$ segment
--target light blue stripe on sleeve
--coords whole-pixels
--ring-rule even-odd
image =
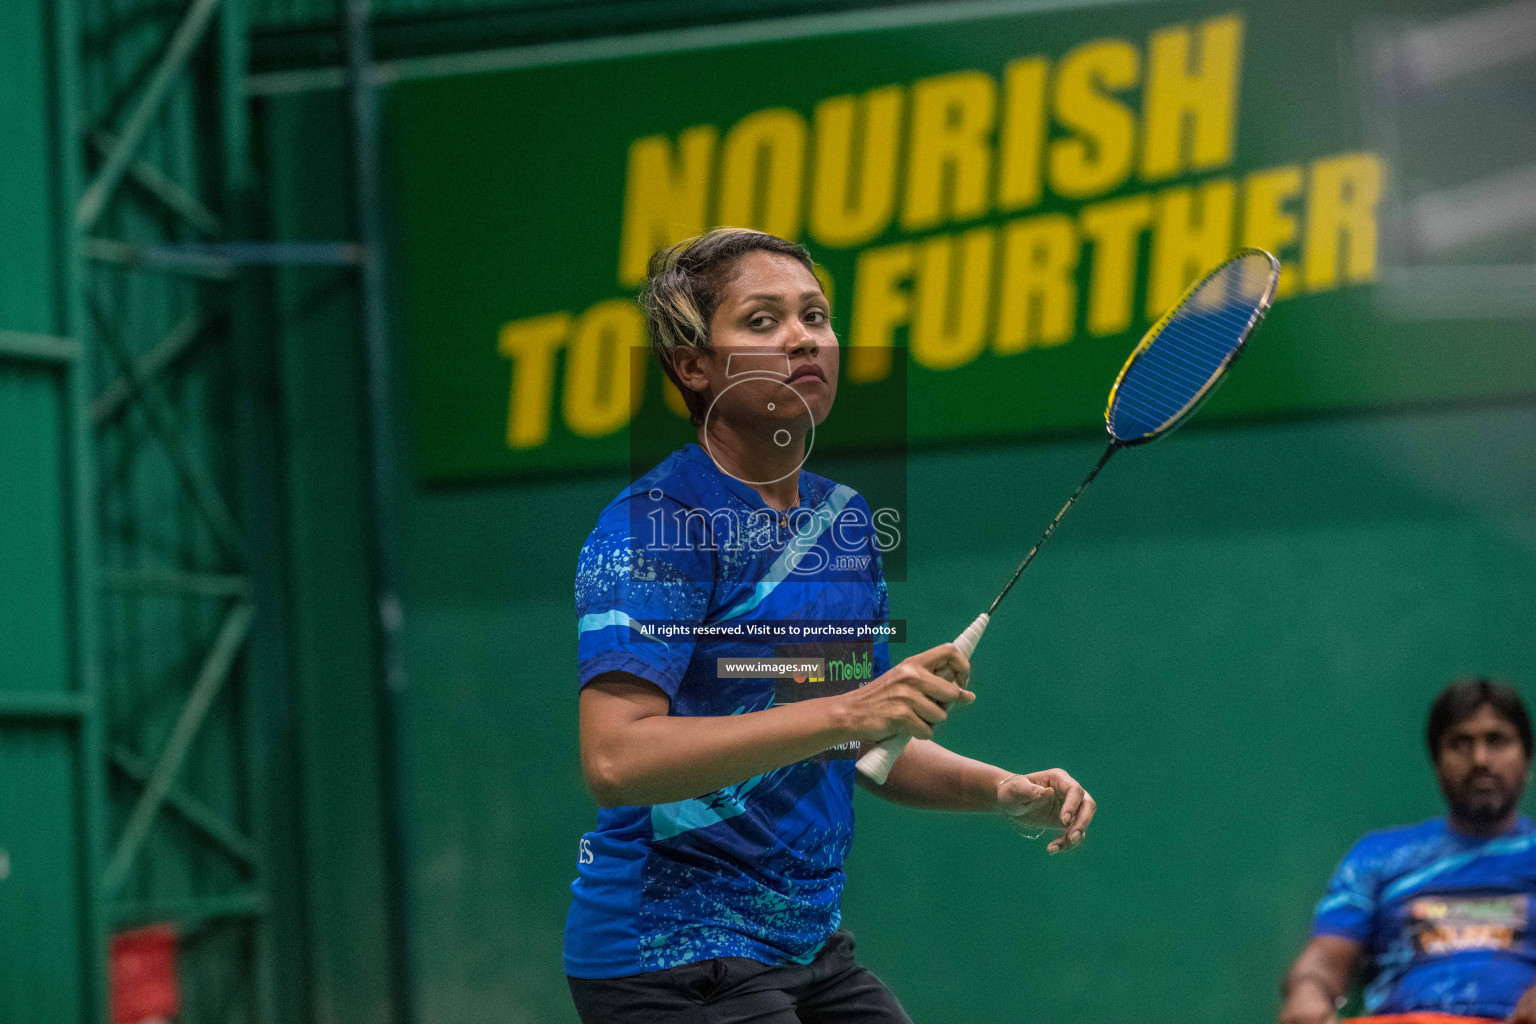
[[[665,642],[658,639],[623,611],[615,609],[604,613],[592,613],[582,616],[578,623],[578,633],[585,633],[615,626],[628,626],[649,640],[668,646]]]
[[[1332,895],[1320,901],[1316,908],[1315,915],[1321,915],[1338,909],[1345,906],[1353,906],[1368,913],[1373,913],[1376,908],[1376,903],[1361,894],[1345,892]]]

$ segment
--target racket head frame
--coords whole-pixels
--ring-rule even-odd
[[[1245,246],[1237,250],[1215,268],[1189,286],[1180,297],[1150,328],[1122,366],[1111,388],[1105,409],[1106,428],[1115,446],[1132,447],[1148,443],[1170,433],[1190,418],[1211,394],[1244,349],[1272,305],[1281,270],[1280,263],[1274,255],[1263,249]],[[1131,367],[1160,336],[1167,325],[1196,293],[1233,263],[1254,256],[1262,256],[1271,266],[1270,278],[1236,344],[1193,397],[1159,428],[1138,438],[1122,439],[1115,435],[1111,426],[1115,404],[1121,384]]]

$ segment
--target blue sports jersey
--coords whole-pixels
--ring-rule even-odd
[[[1511,832],[1490,839],[1462,835],[1449,828],[1444,818],[1368,834],[1345,855],[1315,913],[1313,935],[1338,935],[1358,942],[1376,973],[1365,989],[1365,1007],[1373,1014],[1432,1012],[1502,1019],[1512,1012],[1522,993],[1536,981],[1536,947],[1529,926],[1532,896],[1536,891],[1536,830],[1523,815]]]
[[[868,626],[888,621],[888,603],[870,510],[858,493],[808,472],[799,472],[800,505],[784,514],[768,509],[754,489],[720,471],[702,449],[690,443],[629,487],[602,512],[580,555],[576,583],[580,686],[609,671],[629,673],[655,684],[669,697],[672,716],[724,716],[759,711],[778,703],[844,692],[886,671],[887,644],[868,635]],[[684,801],[599,810],[597,828],[581,838],[563,959],[568,975],[584,978],[620,977],[717,957],[747,957],[767,964],[808,963],[839,924],[844,861],[852,838],[853,744]],[[823,679],[721,678],[717,658],[824,656],[827,668]],[[786,643],[786,623],[829,626],[815,643]],[[716,635],[678,635],[670,627],[714,628]],[[759,640],[753,629],[779,629],[778,641]],[[865,637],[824,638],[863,625]]]

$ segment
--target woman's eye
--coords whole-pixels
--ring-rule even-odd
[[[760,314],[751,318],[749,322],[749,326],[755,329],[763,329],[772,325],[772,318],[764,314]]]
[[[808,323],[817,324],[825,322],[827,318],[827,314],[823,310],[812,310],[807,313],[805,318]]]

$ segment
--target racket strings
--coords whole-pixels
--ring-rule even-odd
[[[1162,326],[1157,336],[1136,355],[1119,382],[1112,407],[1111,432],[1121,442],[1148,438],[1168,428],[1197,402],[1222,372],[1245,337],[1267,297],[1266,281],[1270,258],[1254,252],[1227,263],[1195,290]]]
[[[1196,325],[1185,322],[1171,322],[1158,340],[1186,344],[1185,351],[1151,345],[1121,387],[1118,404],[1130,412],[1141,414],[1135,417],[1149,427],[1144,433],[1160,428],[1180,412],[1211,380],[1221,369],[1241,328],[1241,322],[1228,330],[1201,331]],[[1185,357],[1187,351],[1190,357],[1205,356],[1201,363]]]

